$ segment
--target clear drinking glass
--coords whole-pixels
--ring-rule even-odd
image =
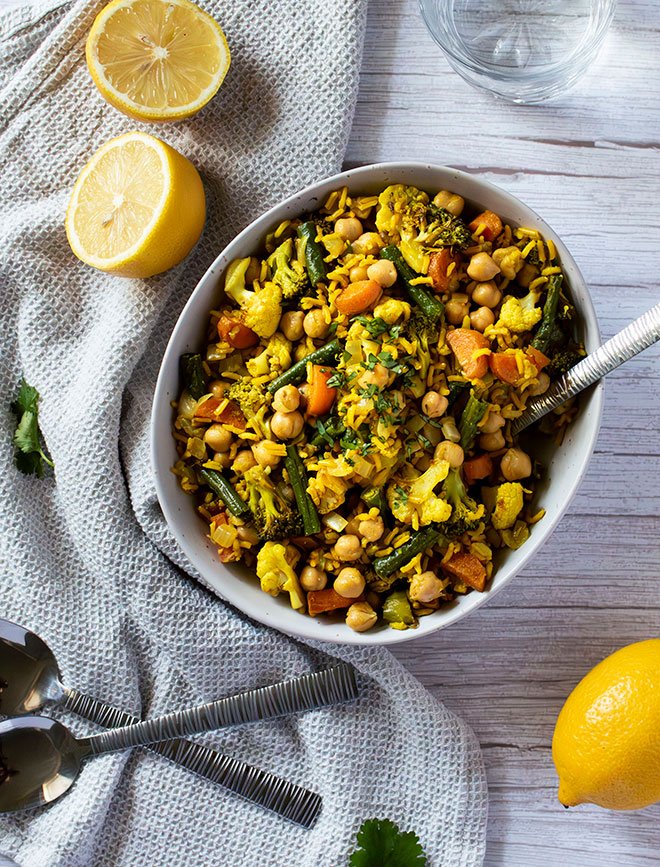
[[[552,98],[573,85],[584,73],[595,58],[608,31],[617,0],[420,0],[421,13],[431,34],[443,51],[452,67],[472,85],[487,90],[496,96],[515,103],[537,103]]]

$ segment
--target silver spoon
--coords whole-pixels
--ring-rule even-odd
[[[633,322],[582,360],[568,371],[542,395],[530,401],[526,409],[511,425],[511,433],[515,436],[529,426],[615,369],[628,360],[660,340],[660,303]]]
[[[61,684],[59,670],[54,656],[46,644],[34,633],[8,621],[0,619],[0,713],[7,715],[37,710],[47,701],[59,702],[68,709],[103,726],[126,726],[140,721],[133,716]],[[153,750],[245,798],[307,828],[313,826],[321,807],[321,799],[319,795],[246,763],[223,755],[202,745],[182,740],[154,744]],[[338,672],[339,683],[344,684],[343,673]],[[0,759],[0,780],[2,775],[2,763]]]
[[[140,722],[139,718],[63,685],[54,654],[39,636],[23,627],[0,618],[0,714],[7,716],[19,715],[39,710],[48,702],[58,704],[84,718],[107,728],[114,728]],[[306,828],[311,828],[320,814],[322,800],[318,794],[266,771],[197,743],[179,739],[155,744],[149,748],[155,752],[245,799]]]

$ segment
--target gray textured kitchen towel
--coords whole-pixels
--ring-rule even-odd
[[[56,651],[66,682],[135,713],[153,715],[326,665],[325,653],[250,622],[181,571],[191,571],[169,534],[156,503],[149,467],[147,425],[158,364],[174,322],[195,283],[225,243],[253,218],[285,194],[340,168],[357,89],[366,0],[229,0],[204,4],[225,29],[234,60],[220,94],[195,119],[151,130],[187,155],[202,172],[209,214],[203,238],[189,258],[171,273],[143,282],[112,278],[81,265],[67,247],[62,218],[73,181],[90,154],[109,138],[139,126],[104,103],[91,82],[84,61],[84,41],[100,2],[32,5],[0,16],[0,193],[1,333],[0,391],[1,449],[0,614],[37,630]],[[433,865],[478,865],[483,859],[487,796],[480,749],[468,727],[432,698],[384,649],[324,648],[352,662],[366,676],[360,703],[206,736],[204,742],[319,791],[325,800],[320,821],[312,832],[296,828],[143,750],[101,757],[88,763],[71,793],[45,810],[0,818],[0,851],[26,867],[89,865],[205,865],[335,867],[345,864],[358,827],[366,816],[386,817],[417,831]],[[56,467],[55,475],[41,480],[21,476],[13,466],[11,399],[22,375],[41,392],[41,426]],[[66,718],[80,734],[94,727]]]

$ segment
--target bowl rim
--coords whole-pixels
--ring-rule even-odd
[[[323,178],[282,199],[243,228],[218,254],[197,282],[179,316],[170,336],[160,364],[151,410],[149,436],[151,469],[158,501],[169,530],[205,586],[209,587],[218,597],[253,619],[292,637],[338,644],[369,646],[384,646],[422,638],[458,622],[492,598],[521,572],[549,538],[567,510],[587,470],[596,445],[602,420],[603,402],[603,380],[589,389],[590,400],[589,413],[592,419],[591,431],[583,435],[584,455],[572,478],[565,501],[553,517],[544,520],[539,538],[524,545],[519,562],[493,586],[483,593],[470,593],[463,599],[471,598],[470,607],[441,608],[442,616],[433,622],[433,615],[424,618],[426,628],[402,630],[385,629],[361,634],[347,629],[346,635],[337,636],[331,624],[291,611],[300,620],[293,626],[279,624],[279,615],[268,610],[270,596],[264,595],[264,607],[256,607],[242,599],[238,580],[220,586],[216,576],[199,563],[195,550],[177,524],[176,510],[170,503],[160,470],[170,474],[170,466],[162,467],[160,455],[165,439],[161,430],[163,403],[169,405],[167,386],[173,368],[178,370],[178,355],[173,352],[179,335],[197,304],[197,297],[214,277],[222,260],[231,261],[231,251],[265,224],[277,222],[279,212],[286,211],[302,199],[308,201],[323,188],[336,185],[358,186],[361,179],[368,185],[370,176],[383,172],[392,174],[396,183],[397,174],[416,171],[446,173],[466,185],[475,185],[505,199],[532,214],[546,236],[550,235],[561,250],[562,266],[568,263],[584,290],[580,311],[585,331],[597,345],[601,342],[600,331],[592,299],[584,277],[561,238],[535,210],[508,191],[478,176],[451,167],[424,161],[403,160],[374,163],[348,169]],[[225,568],[219,560],[217,566]]]

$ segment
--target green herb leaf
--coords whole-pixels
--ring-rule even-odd
[[[364,822],[357,835],[358,849],[350,856],[349,867],[425,867],[427,862],[417,836],[412,832],[401,832],[397,826],[389,820],[369,819]]]
[[[16,398],[11,407],[18,420],[16,430],[14,434],[13,441],[16,448],[15,461],[17,468],[26,475],[35,475],[40,478],[43,476],[43,463],[53,466],[52,462],[45,453],[41,444],[38,423],[38,406],[39,396],[38,391],[23,379]]]

